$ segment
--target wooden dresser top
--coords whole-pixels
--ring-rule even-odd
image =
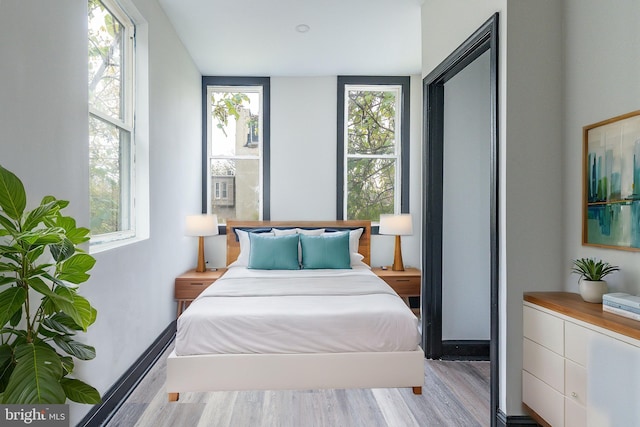
[[[605,329],[613,331],[632,338],[640,340],[640,321],[630,319],[607,312],[604,312],[601,304],[590,303],[583,301],[579,294],[564,292],[528,292],[523,294],[525,301],[535,304],[568,316]]]

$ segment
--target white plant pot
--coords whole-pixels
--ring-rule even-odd
[[[584,301],[592,303],[602,303],[602,296],[608,291],[607,282],[603,280],[599,281],[592,281],[581,279],[579,285],[580,294]]]

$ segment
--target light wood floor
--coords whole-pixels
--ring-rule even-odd
[[[180,393],[180,401],[169,403],[164,387],[165,379],[166,357],[171,350],[172,345],[145,377],[106,426],[139,427],[202,427],[206,426],[233,427],[314,427],[318,426],[337,427],[350,427],[473,426],[490,426],[489,403],[490,398],[489,383],[490,369],[489,362],[479,362],[425,361],[425,382],[422,395],[413,395],[411,389],[374,389],[242,392]]]

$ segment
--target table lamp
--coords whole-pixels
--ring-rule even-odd
[[[394,261],[392,267],[392,271],[404,271],[401,249],[401,235],[412,235],[412,219],[411,214],[380,214],[379,234],[390,235],[396,235]]]
[[[199,237],[198,262],[196,272],[203,272],[207,269],[205,268],[204,245],[204,236],[218,235],[218,228],[217,215],[213,214],[201,214],[199,215],[188,215],[186,218],[186,222],[185,235]]]

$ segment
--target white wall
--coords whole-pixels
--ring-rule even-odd
[[[505,388],[500,391],[508,415],[521,413],[522,311],[522,293],[528,291],[549,291],[560,290],[566,264],[562,258],[563,214],[562,165],[562,2],[552,0],[536,2],[524,0],[509,0],[506,14],[507,34],[501,41],[506,43],[506,98],[500,118],[506,126],[506,133],[503,140],[503,192],[501,197],[504,224],[502,250],[504,275],[501,280],[501,297],[504,304],[500,313],[503,328],[501,361],[506,361],[501,367],[505,372]]]
[[[564,89],[565,93],[564,120],[564,172],[563,177],[565,198],[564,209],[564,221],[567,226],[563,233],[565,245],[563,280],[564,290],[578,293],[577,276],[568,274],[571,260],[582,257],[598,257],[621,267],[621,271],[606,277],[611,290],[640,295],[640,253],[581,246],[582,190],[582,127],[587,125],[640,109],[640,32],[638,28],[640,21],[640,3],[636,0],[615,0],[614,5],[595,0],[566,0],[564,13],[565,61]]]
[[[499,409],[507,415],[521,415],[522,295],[524,291],[561,289],[565,264],[562,259],[562,107],[562,36],[561,31],[562,3],[556,1],[498,0],[479,2],[469,0],[450,2],[443,0],[425,0],[422,10],[423,76],[427,74],[488,19],[494,12],[499,12],[499,137],[500,186],[499,205],[499,247],[500,253],[499,298],[500,333]]]
[[[337,76],[324,77],[271,77],[271,220],[332,220],[336,218],[336,169],[337,153],[336,144],[337,122]]]
[[[442,340],[490,340],[491,279],[490,236],[491,148],[490,69],[489,52],[486,52],[444,84],[443,228],[442,257]]]
[[[99,311],[97,321],[82,340],[96,347],[97,357],[92,361],[76,364],[76,374],[104,394],[168,325],[175,316],[175,302],[172,297],[175,276],[193,266],[197,247],[196,240],[183,236],[184,215],[200,210],[200,159],[195,153],[200,153],[200,75],[155,0],[133,0],[148,23],[149,36],[150,180],[150,239],[125,247],[96,254],[97,263],[88,282],[82,285],[81,291]],[[67,212],[85,226],[89,224],[88,187],[88,139],[86,2],[67,0],[52,2],[44,0],[2,0],[0,4],[0,127],[0,164],[16,173],[24,181],[31,207],[46,193],[71,201]],[[91,406],[71,404],[71,425],[76,424]]]
[[[336,205],[337,111],[337,76],[324,76],[320,77],[271,77],[271,220],[334,220],[336,216]],[[402,237],[402,247],[405,266],[420,266],[421,170],[421,78],[417,76],[411,76],[410,125],[410,211],[413,215],[414,235]],[[373,236],[371,247],[372,265],[392,265],[395,240],[393,236]],[[225,236],[206,238],[205,254],[210,266],[220,267],[226,264]]]

